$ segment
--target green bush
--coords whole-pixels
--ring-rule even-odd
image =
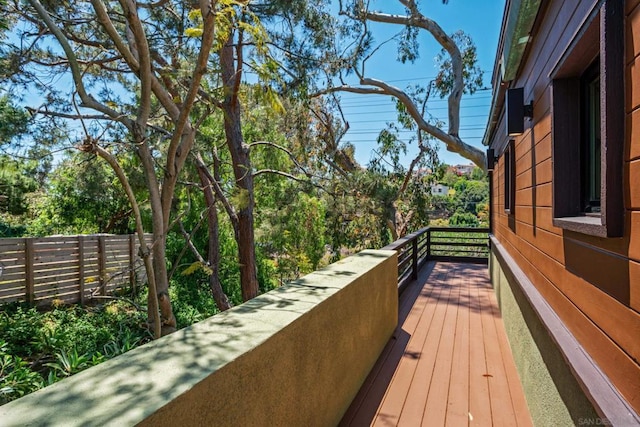
[[[0,307],[0,334],[3,338],[0,342],[0,404],[17,398],[123,353],[149,340],[150,336],[146,326],[146,314],[135,309],[133,305],[124,301],[115,301],[110,303],[85,309],[77,306],[59,307],[44,311],[21,304],[8,304]]]
[[[0,339],[0,405],[23,396],[39,389],[45,385],[44,381],[41,375],[31,370],[28,362],[24,361],[21,357],[10,354],[8,350],[9,346],[6,341]]]
[[[449,224],[452,226],[479,227],[479,222],[477,216],[469,212],[456,212],[449,220]]]

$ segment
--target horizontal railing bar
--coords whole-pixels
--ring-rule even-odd
[[[429,230],[429,226],[424,228],[395,241],[388,245],[382,248],[382,250],[399,250],[405,246],[417,237],[425,233]]]
[[[431,242],[432,246],[435,242],[436,243],[461,242],[476,243],[483,242],[487,245],[488,238],[476,239],[463,238],[455,236],[450,237],[444,236],[432,236]]]
[[[483,253],[475,253],[462,252],[458,253],[439,253],[433,254],[431,258],[429,259],[434,259],[434,257],[439,257],[437,256],[444,257],[468,257],[481,258],[485,258],[487,254]]]
[[[406,258],[406,259],[398,264],[399,271],[400,270],[405,268],[403,267],[407,267],[405,266],[410,263],[411,259],[412,258]]]
[[[431,248],[432,246],[432,251],[434,246],[445,246],[466,247],[487,247],[487,242],[483,243],[461,242],[433,242],[432,240]]]
[[[400,293],[408,283],[417,277],[418,272],[427,261],[433,260],[484,263],[488,263],[489,228],[451,227],[426,227],[419,230],[393,242],[381,249],[397,251],[398,257],[398,288]]]
[[[483,233],[489,233],[489,229],[487,228],[460,227],[428,227],[431,232],[442,232],[440,231],[453,232],[457,233],[460,232]]]

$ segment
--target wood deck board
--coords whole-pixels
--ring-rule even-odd
[[[487,379],[489,386],[489,392],[493,425],[502,426],[512,426],[517,425],[516,416],[513,409],[508,381],[504,365],[503,359],[506,355],[502,354],[495,325],[495,316],[492,309],[491,295],[488,290],[483,289],[481,299],[483,306],[487,308],[487,315],[482,317],[483,330],[485,346],[485,353],[487,368]]]
[[[399,314],[399,326],[342,421],[341,425],[363,426],[430,425],[532,425],[495,298],[488,279],[486,266],[474,264],[432,262],[423,268],[417,282],[409,286],[400,299]]]
[[[451,293],[450,287],[446,286],[446,274],[439,274],[431,295],[432,300],[437,300],[437,304],[427,304],[415,336],[424,336],[424,339],[418,340],[408,358],[404,359],[405,365],[410,363],[415,366],[413,381],[409,385],[409,392],[403,405],[400,423],[404,423],[408,420],[421,419],[426,409],[425,407],[430,394],[438,358],[439,348],[441,346],[447,325],[446,317],[450,307],[448,303]],[[431,310],[434,314],[427,323]],[[435,351],[425,351],[425,349],[432,349]]]
[[[469,305],[464,303],[470,301],[469,287],[467,286],[460,290],[458,302],[458,316],[456,324],[455,337],[453,352],[453,364],[449,387],[448,401],[445,426],[455,426],[464,425],[468,423],[469,403],[469,348]]]
[[[397,366],[391,383],[377,412],[375,421],[372,425],[396,425],[409,395],[410,388],[413,383],[419,359],[427,338],[427,334],[431,331],[440,331],[436,324],[433,329],[429,328],[432,322],[440,323],[438,313],[440,295],[435,291],[436,287],[422,289],[415,302],[402,327],[402,331],[411,337]],[[444,273],[440,272],[434,272],[438,280]],[[427,327],[418,327],[426,324]]]
[[[492,422],[491,415],[490,393],[487,374],[486,356],[485,349],[482,323],[483,312],[483,307],[480,290],[477,286],[470,288],[470,346],[469,350],[470,354],[470,381],[468,399],[469,397],[469,410],[468,417],[471,423],[475,425],[491,425]]]
[[[446,413],[448,403],[453,357],[453,353],[458,310],[459,294],[455,281],[455,277],[448,277],[449,296],[445,301],[446,309],[444,323],[441,329],[440,339],[434,364],[432,370],[432,377],[429,386],[425,407],[422,416],[423,424],[434,425],[445,425]],[[416,382],[413,384],[420,384]]]

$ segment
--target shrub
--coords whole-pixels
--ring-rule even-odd
[[[477,227],[479,224],[478,218],[473,214],[469,212],[456,212],[449,220],[449,224],[452,226],[460,226],[473,227]]]
[[[9,346],[7,342],[0,339],[0,405],[42,388],[44,385],[44,380],[39,374],[31,370],[29,364],[20,357],[9,354],[8,350]]]
[[[116,301],[103,305],[85,308],[74,306],[62,306],[54,307],[49,311],[43,311],[21,304],[8,304],[0,307],[0,334],[3,338],[0,342],[0,404],[13,400],[47,385],[123,353],[151,339],[146,326],[146,314],[135,309],[132,304],[122,301]]]

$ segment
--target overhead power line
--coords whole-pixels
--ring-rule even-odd
[[[341,99],[340,105],[347,106],[373,103],[379,103],[384,99],[382,95],[364,95],[359,95],[351,96],[346,99],[345,98]],[[480,93],[482,94],[466,95],[462,98],[462,102],[467,102],[472,100],[481,99],[491,99],[491,93]],[[435,103],[448,103],[448,99],[444,98],[436,98],[428,100],[428,104]],[[393,98],[389,95],[385,103],[392,102]],[[372,98],[375,96],[375,100]]]
[[[376,111],[356,112],[345,112],[345,116],[357,115],[370,114],[394,114],[397,112],[394,110],[374,110]],[[491,104],[485,104],[483,105],[465,106],[461,106],[460,109],[481,108],[489,108]],[[438,111],[445,111],[449,109],[446,107],[439,107],[435,108],[427,109],[427,112]]]
[[[348,120],[348,122],[352,125],[356,124],[371,123],[379,123],[384,120]],[[485,118],[485,119],[489,116],[486,114],[482,114],[478,115],[472,115],[460,116],[460,120],[462,121],[466,121],[467,119],[476,118]],[[395,121],[397,120],[392,120]]]
[[[344,142],[355,143],[364,143],[366,142],[371,143],[375,143],[377,138],[356,139],[352,139],[348,138],[348,135],[343,138]],[[476,137],[462,137],[460,138],[464,141],[476,140],[480,141],[484,138],[480,136]]]

